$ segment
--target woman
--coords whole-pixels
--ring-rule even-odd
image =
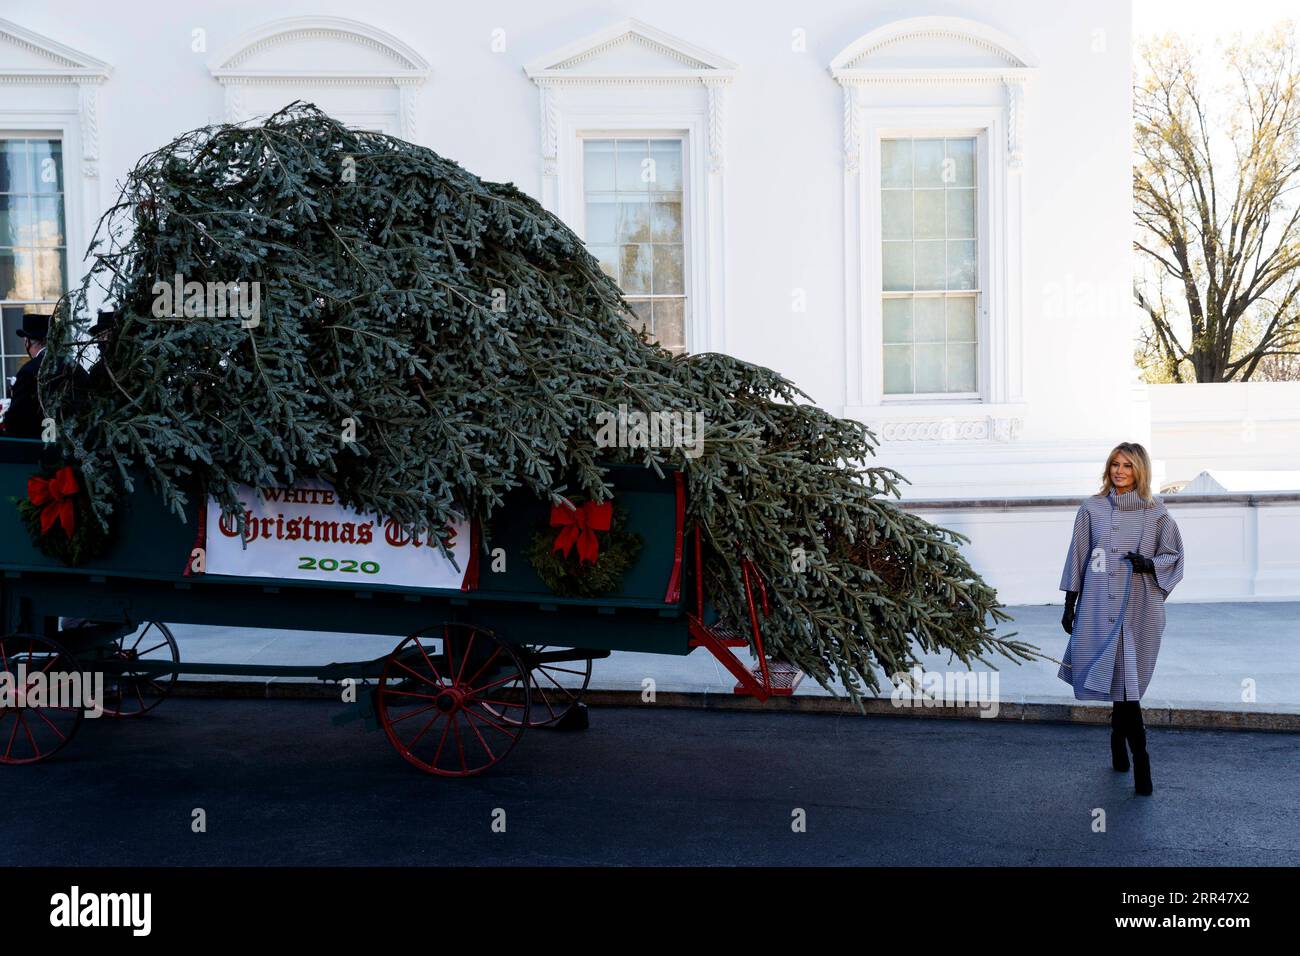
[[[1165,622],[1164,601],[1183,575],[1183,547],[1179,529],[1161,501],[1150,493],[1151,462],[1141,444],[1124,442],[1112,449],[1103,471],[1101,491],[1084,501],[1077,513],[1060,586],[1067,593],[1062,625],[1071,638],[1057,676],[1073,686],[1076,700],[1113,700],[1111,745],[1113,769],[1121,772],[1130,769],[1124,741],[1132,751],[1136,794],[1152,794],[1149,757],[1145,748],[1145,731],[1139,702],[1153,674]]]

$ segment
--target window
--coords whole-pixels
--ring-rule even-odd
[[[0,354],[6,387],[26,359],[22,340],[16,334],[23,312],[49,313],[66,288],[67,261],[62,143],[59,139],[13,135],[0,138]]]
[[[588,248],[623,291],[639,325],[668,350],[679,353],[686,351],[687,301],[685,275],[685,238],[683,215],[683,141],[680,137],[584,138],[583,143],[583,183],[585,238]]]
[[[948,397],[978,396],[978,297],[980,293],[977,214],[976,138],[972,137],[942,138],[881,138],[880,143],[880,195],[882,284],[883,380],[885,395],[943,393]]]
[[[526,63],[525,70],[539,89],[541,200],[545,208],[572,226],[622,288],[640,322],[663,345],[676,353],[726,351],[727,305],[723,227],[727,208],[725,192],[727,94],[738,65],[697,45],[633,19],[625,19]],[[641,171],[654,170],[645,181]]]
[[[887,441],[932,442],[953,431],[965,440],[997,441],[1014,439],[1024,411],[1023,250],[1021,246],[1027,118],[1025,91],[1036,73],[1036,58],[1013,37],[971,19],[922,15],[879,25],[844,48],[829,64],[842,93],[845,266],[845,417],[867,422]]]

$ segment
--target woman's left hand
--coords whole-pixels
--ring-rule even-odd
[[[1123,558],[1129,560],[1133,567],[1134,573],[1155,573],[1155,568],[1152,560],[1130,550]]]

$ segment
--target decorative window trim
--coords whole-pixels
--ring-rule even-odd
[[[0,19],[0,43],[13,43],[49,62],[49,67],[0,68],[0,86],[68,87],[65,107],[39,109],[9,108],[0,103],[0,128],[7,133],[39,133],[59,136],[63,142],[64,209],[68,274],[65,278],[69,288],[74,287],[84,264],[83,256],[93,236],[93,218],[101,208],[99,167],[100,145],[98,87],[111,76],[112,68],[108,63],[6,20]]]
[[[581,139],[605,133],[622,136],[637,132],[681,135],[685,142],[684,229],[688,246],[686,286],[692,309],[686,332],[686,345],[689,352],[722,351],[725,346],[725,288],[723,234],[725,218],[725,94],[738,69],[733,62],[634,19],[627,19],[530,62],[523,68],[539,89],[542,204],[583,234],[585,217],[581,185]],[[680,69],[577,72],[574,67],[628,42],[647,47],[683,65]],[[694,97],[656,98],[655,91],[683,88],[699,90]]]
[[[1023,409],[1021,221],[1025,118],[1023,90],[1036,71],[1031,57],[1016,41],[985,25],[958,17],[919,17],[894,22],[865,34],[836,56],[829,67],[843,94],[846,416],[870,422],[887,441],[1008,440],[1018,437]],[[882,135],[942,135],[946,132],[981,135],[980,229],[981,291],[979,398],[954,401],[937,398],[886,397],[883,393],[879,197],[879,141]],[[880,65],[873,57],[897,43],[936,38],[959,41],[997,57],[999,65],[907,68]],[[996,102],[973,105],[904,105],[888,97],[888,90],[920,85],[955,91],[972,85],[1002,87]],[[952,95],[950,103],[970,102],[969,96]]]
[[[344,18],[324,16],[303,16],[272,21],[247,32],[210,60],[210,72],[224,89],[226,122],[241,122],[249,118],[243,101],[246,88],[261,86],[359,86],[397,89],[396,134],[410,141],[418,141],[418,94],[431,73],[429,63],[410,46],[391,34],[365,23]],[[304,39],[331,39],[378,51],[391,61],[391,67],[379,70],[312,69],[304,70],[249,69],[243,65],[255,54],[277,45]],[[358,125],[373,126],[380,112],[370,112],[347,117]]]

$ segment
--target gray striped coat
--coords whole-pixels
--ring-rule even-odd
[[[1119,496],[1112,490],[1105,496],[1095,495],[1085,500],[1077,512],[1060,585],[1063,591],[1080,591],[1072,633],[1057,676],[1072,686],[1077,700],[1139,700],[1145,692],[1154,670],[1165,622],[1164,600],[1183,576],[1183,546],[1179,529],[1158,496],[1145,506],[1135,489]],[[1131,572],[1131,563],[1122,557],[1130,550],[1153,559],[1155,574]]]

